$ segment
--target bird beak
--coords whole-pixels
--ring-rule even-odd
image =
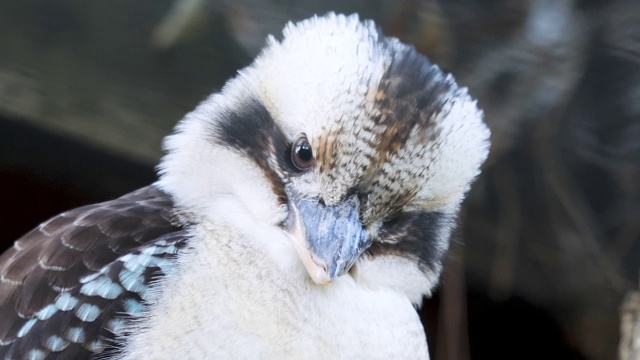
[[[308,199],[302,198],[296,194],[289,194],[289,217],[286,224],[287,232],[292,239],[296,250],[311,278],[317,284],[326,284],[348,271],[359,257],[370,245],[366,232],[359,219],[358,198],[353,196],[334,206],[325,206],[316,199]]]

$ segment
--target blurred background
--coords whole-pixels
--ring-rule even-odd
[[[7,248],[16,238],[49,217],[69,208],[116,197],[155,180],[154,168],[161,155],[161,140],[181,117],[253,59],[269,33],[279,36],[283,23],[334,10],[376,20],[385,32],[411,44],[457,78],[477,98],[492,132],[492,154],[466,202],[441,287],[421,310],[433,359],[532,359],[557,357],[565,359],[623,359],[631,343],[620,328],[640,321],[640,301],[636,293],[640,268],[640,3],[636,0],[447,0],[348,0],[216,0],[6,1],[0,3],[0,247]]]

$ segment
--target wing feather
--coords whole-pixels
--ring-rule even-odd
[[[85,358],[108,351],[113,339],[126,331],[126,323],[142,310],[150,285],[171,271],[177,252],[186,246],[187,238],[186,224],[181,224],[174,217],[173,204],[169,196],[154,186],[149,186],[112,201],[83,207],[63,213],[42,224],[17,241],[13,247],[0,256],[0,358],[40,357],[73,358]]]

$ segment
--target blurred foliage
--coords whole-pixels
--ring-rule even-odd
[[[498,301],[518,297],[547,310],[561,326],[567,345],[587,359],[614,359],[618,345],[619,308],[626,293],[638,285],[640,255],[640,4],[637,0],[502,0],[489,2],[478,0],[329,1],[311,0],[193,0],[92,3],[68,0],[54,4],[42,1],[0,5],[0,112],[16,113],[43,126],[69,133],[150,163],[159,157],[159,140],[183,113],[256,55],[269,33],[278,35],[285,22],[331,11],[360,13],[362,18],[373,18],[386,33],[410,43],[455,77],[477,98],[492,132],[492,154],[467,201],[459,237],[465,245],[454,249],[451,266],[464,265],[464,276],[447,271],[443,291],[465,285]],[[461,292],[454,291],[442,307],[466,306]],[[467,346],[446,338],[443,345]],[[109,139],[119,136],[125,128],[121,141],[112,144]],[[113,130],[110,120],[122,123]]]

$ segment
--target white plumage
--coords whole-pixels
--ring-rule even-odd
[[[94,269],[87,265],[76,287],[49,291],[53,319],[73,311],[82,323],[103,323],[113,341],[92,347],[79,340],[77,327],[55,338],[49,335],[37,350],[47,354],[64,351],[76,343],[93,353],[129,359],[222,358],[312,359],[323,358],[428,358],[426,338],[415,308],[437,283],[459,205],[487,155],[489,133],[474,102],[453,80],[408,46],[381,35],[372,22],[360,22],[356,16],[329,15],[286,26],[282,42],[272,38],[255,62],[185,117],[165,143],[166,154],[160,165],[160,180],[150,188],[123,198],[114,208],[141,206],[142,212],[162,211],[167,229],[154,236],[141,235],[124,253],[116,252]],[[29,336],[42,336],[49,324],[35,319],[20,333],[0,328],[9,355],[30,349]],[[24,237],[12,253],[0,259],[0,273],[14,292],[19,292],[28,279],[17,280],[14,263],[24,251]],[[55,266],[42,249],[35,257],[46,266]],[[116,225],[99,228],[104,235],[117,238]],[[31,306],[34,319],[48,305]],[[46,242],[66,239],[57,230]],[[128,234],[149,232],[133,224]],[[105,311],[120,306],[127,315]],[[0,298],[0,312],[12,304]],[[44,224],[38,236],[56,221]],[[157,199],[161,205],[147,205]]]

